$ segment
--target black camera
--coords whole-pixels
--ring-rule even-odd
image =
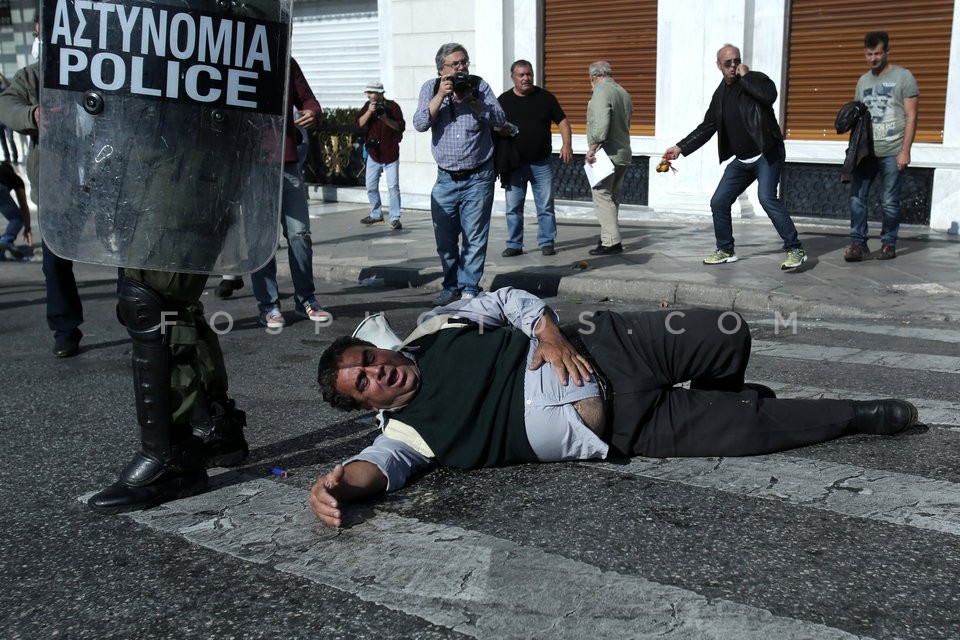
[[[479,77],[465,73],[459,72],[452,77],[453,87],[453,91],[459,100],[463,101],[472,96],[474,89],[479,86]]]
[[[450,80],[453,84],[453,91],[457,98],[462,102],[469,102],[479,97],[478,93],[481,77],[473,75],[461,72],[452,76],[448,76],[443,78],[438,77],[435,82],[434,87],[434,95],[438,92],[442,80]]]
[[[374,105],[374,114],[379,117],[383,115],[386,110],[385,103],[382,101],[377,101]]]
[[[378,149],[381,142],[381,140],[377,138],[369,138],[365,140],[364,144],[367,150],[369,151]]]

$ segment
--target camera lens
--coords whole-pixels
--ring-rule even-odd
[[[456,73],[453,78],[453,90],[457,97],[462,100],[466,98],[471,94],[472,90],[469,74],[463,73]]]

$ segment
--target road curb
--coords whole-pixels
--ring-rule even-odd
[[[626,280],[578,274],[572,277],[559,273],[501,271],[497,269],[487,269],[481,284],[486,291],[512,285],[543,297],[563,296],[596,300],[612,299],[636,302],[652,302],[664,307],[681,306],[699,306],[753,313],[777,313],[786,318],[793,314],[809,317],[831,317],[857,319],[880,319],[893,316],[848,305],[838,305],[813,301],[796,296],[777,294],[751,289],[712,284],[708,285],[665,279],[649,279]],[[324,280],[351,283],[357,286],[413,288],[427,288],[432,285],[439,290],[440,270],[436,268],[419,268],[399,266],[372,266],[338,263],[314,262],[315,276]],[[289,276],[278,263],[280,275]],[[944,315],[930,319],[945,320]]]

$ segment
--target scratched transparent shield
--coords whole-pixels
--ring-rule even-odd
[[[72,0],[43,0],[41,9],[42,49],[41,60],[39,216],[45,242],[56,254],[69,259],[111,266],[211,274],[253,272],[272,258],[278,244],[290,35],[290,1],[174,0],[79,3]]]

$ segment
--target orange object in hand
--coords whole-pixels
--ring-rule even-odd
[[[669,159],[664,155],[659,163],[656,167],[656,172],[660,173],[664,173],[670,170],[677,173],[677,169],[673,167]]]

